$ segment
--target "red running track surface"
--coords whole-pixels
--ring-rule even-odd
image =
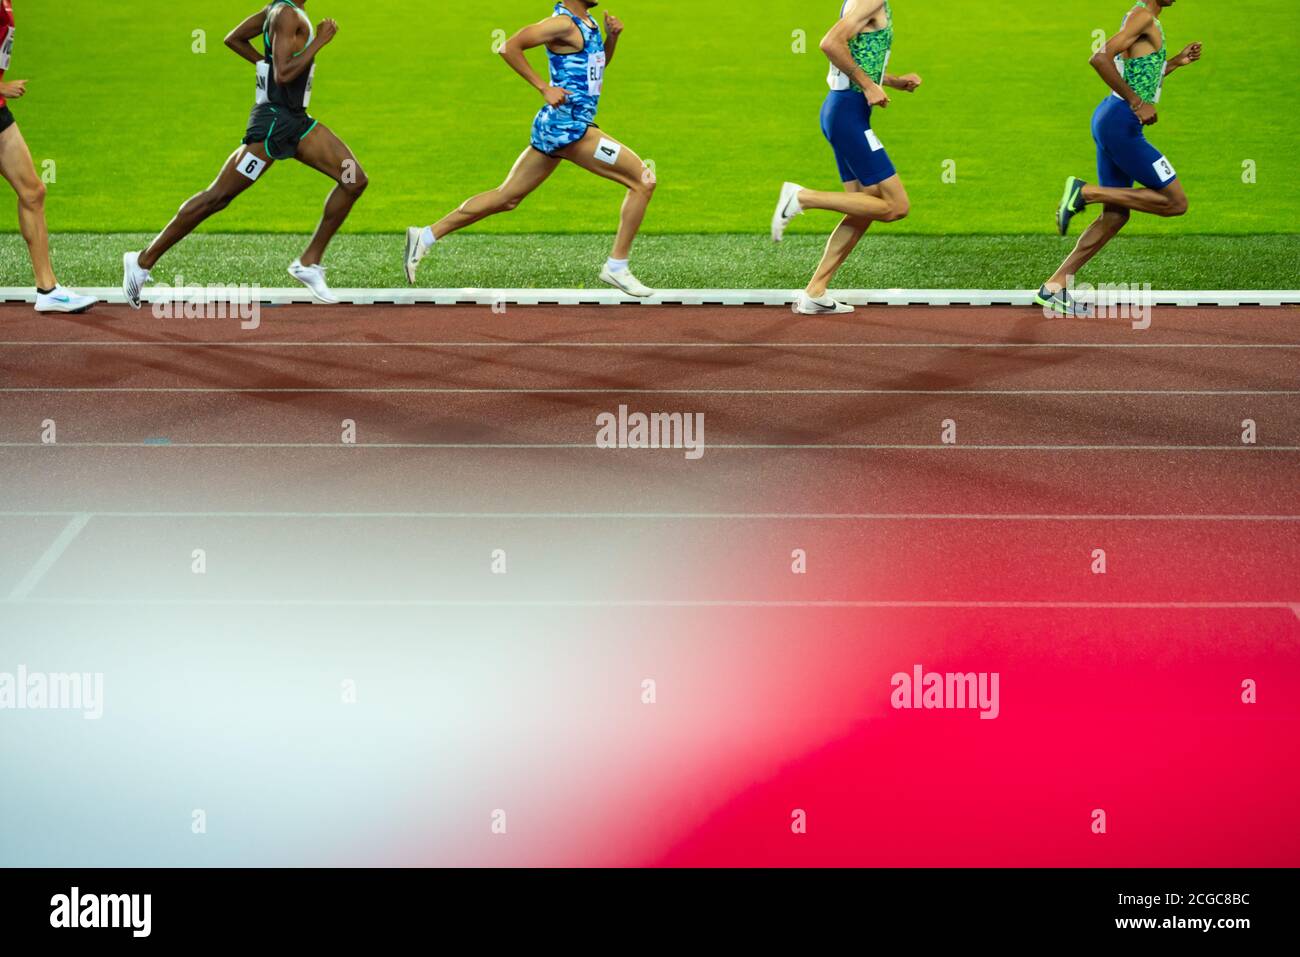
[[[320,733],[338,709],[290,720],[259,696],[299,660],[365,673],[389,692],[383,721],[427,730],[378,767],[352,755],[375,779],[366,807],[393,821],[311,863],[1023,864],[1300,864],[1300,748],[1300,312],[1274,309],[1158,309],[1148,331],[1117,320],[1045,320],[1037,310],[884,308],[813,320],[766,308],[268,307],[255,331],[230,320],[163,320],[113,307],[61,320],[0,308],[1,626],[22,654],[89,648],[127,684],[172,674],[191,703],[212,693],[194,674],[215,667],[231,675],[270,736]],[[927,670],[1000,674],[1000,714],[891,707],[891,678],[920,664]],[[706,451],[597,449],[596,415],[618,409],[704,414]],[[449,820],[475,818],[505,790],[523,812],[513,844],[426,819],[410,797],[423,794]],[[400,673],[461,685],[451,723],[394,678]],[[303,863],[301,847],[254,814],[261,863]],[[417,773],[435,752],[457,769],[457,787],[437,792]],[[280,774],[281,789],[307,789],[320,769],[298,753]],[[212,751],[262,761],[264,744],[212,739]],[[135,721],[161,717],[148,695],[124,703]],[[591,824],[580,833],[556,830],[577,801]],[[189,863],[188,851],[158,850],[138,863]],[[94,830],[77,816],[40,819],[40,827]],[[808,833],[791,832],[794,811],[807,812]],[[356,423],[356,445],[341,442],[344,419]],[[1095,810],[1107,812],[1107,833],[1092,832]],[[956,445],[941,441],[945,420],[956,424]],[[202,742],[206,726],[182,722]]]

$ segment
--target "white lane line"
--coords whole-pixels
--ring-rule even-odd
[[[340,442],[305,443],[273,442],[252,443],[240,442],[52,442],[0,442],[0,448],[85,449],[123,449],[146,448],[153,450],[200,449],[230,449],[241,450],[264,449],[290,450],[337,449],[352,452],[363,449],[445,451],[474,450],[587,450],[605,453],[617,451],[656,451],[666,453],[681,453],[681,449],[637,450],[619,450],[601,449],[593,443],[366,443],[347,444]],[[759,450],[836,451],[1049,452],[1226,452],[1231,453],[1300,452],[1300,446],[1214,445],[951,445],[825,443],[821,444],[709,444],[704,448],[710,452],[722,450],[745,451]]]
[[[806,608],[877,609],[990,609],[1047,610],[1292,610],[1295,603],[1287,601],[1229,602],[1152,602],[897,600],[806,600],[790,601],[768,600],[597,600],[351,599],[269,599],[241,598],[218,599],[96,598],[30,599],[27,604],[77,606],[179,606],[329,607],[502,608],[610,608],[731,608],[802,609]]]
[[[698,305],[709,306],[789,306],[797,295],[793,289],[659,289],[648,299],[636,300],[612,289],[536,288],[493,289],[474,287],[450,288],[376,288],[357,287],[333,289],[342,302],[354,305],[575,305],[614,306]],[[1273,307],[1300,304],[1300,290],[1175,290],[1153,291],[1098,289],[1093,295],[1081,297],[1083,301],[1100,304],[1187,307],[1214,306]],[[837,298],[852,305],[985,307],[990,306],[1033,306],[1037,290],[937,289],[845,289],[836,291]],[[145,302],[256,302],[278,305],[313,303],[310,294],[302,287],[245,287],[218,285],[211,287],[150,288],[144,291]],[[35,291],[30,287],[0,287],[0,302],[35,302]],[[81,290],[107,304],[121,304],[126,300],[119,287],[94,287]]]
[[[672,349],[983,349],[1013,350],[1026,349],[1196,349],[1237,350],[1300,349],[1300,344],[1286,343],[1084,343],[990,342],[985,341],[928,343],[924,342],[662,342],[628,341],[624,342],[532,341],[398,341],[376,342],[332,341],[241,341],[43,340],[0,341],[0,347],[81,348],[295,348],[484,349],[613,349],[636,348]]]
[[[8,601],[21,601],[26,599],[91,520],[92,514],[83,512],[74,514],[56,538],[41,555],[37,561],[15,585],[9,594]]]
[[[1072,389],[1011,390],[977,389],[771,389],[718,388],[704,389],[672,388],[496,388],[471,387],[451,388],[385,387],[378,388],[208,387],[2,387],[0,393],[70,394],[294,394],[511,395],[595,395],[788,396],[848,396],[855,395],[888,396],[1121,396],[1234,397],[1300,396],[1300,390],[1172,390]]]
[[[1297,619],[1300,619],[1300,603],[1292,604],[1291,608]]]
[[[89,514],[102,519],[205,519],[370,520],[374,519],[544,521],[588,520],[665,521],[774,521],[921,522],[1212,522],[1280,523],[1300,522],[1300,515],[1233,514],[1026,514],[976,513],[697,513],[675,512],[453,512],[417,511],[337,512],[309,511],[97,511]],[[0,511],[0,519],[17,518],[69,517],[81,513],[64,511]]]

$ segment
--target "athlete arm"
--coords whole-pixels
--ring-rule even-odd
[[[1165,73],[1166,77],[1178,69],[1198,61],[1201,56],[1202,46],[1201,42],[1194,42],[1186,47],[1175,57],[1166,62]]]
[[[604,45],[607,67],[612,61],[618,41],[624,28],[623,23],[618,18],[607,12],[604,17],[606,35]]]
[[[1115,58],[1129,51],[1154,23],[1154,15],[1144,9],[1130,14],[1120,32],[1109,39],[1103,47],[1092,55],[1089,62],[1111,89],[1121,96],[1144,124],[1154,122],[1156,114],[1153,106],[1144,102],[1125,80],[1115,64]]]
[[[261,33],[266,18],[266,9],[249,17],[233,29],[225,38],[225,45],[238,55],[252,63],[257,64],[261,62],[262,57],[252,45],[250,41]]]
[[[908,92],[913,92],[921,85],[922,81],[918,74],[913,73],[902,75],[895,75],[885,74],[882,79],[883,86]]]
[[[507,64],[546,99],[549,105],[556,106],[566,100],[570,91],[550,87],[534,70],[525,55],[526,51],[571,37],[578,28],[566,17],[556,16],[524,28],[507,40],[500,53]]]
[[[821,41],[820,48],[834,66],[862,88],[870,105],[884,107],[888,105],[888,96],[855,61],[849,46],[851,38],[864,31],[872,19],[883,6],[885,0],[849,0],[842,16]]]
[[[299,54],[295,55],[291,48],[296,32],[295,18],[285,16],[282,12],[276,19],[272,29],[272,60],[275,82],[279,85],[291,84],[311,68],[315,55],[334,38],[338,30],[337,22],[332,19],[323,20],[317,27],[315,37]]]

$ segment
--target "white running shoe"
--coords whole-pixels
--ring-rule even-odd
[[[786,181],[783,185],[778,203],[772,219],[771,228],[772,242],[782,242],[785,231],[794,218],[804,212],[798,201],[798,194],[803,187]]]
[[[48,293],[44,294],[38,293],[35,305],[35,311],[42,313],[67,313],[74,314],[83,313],[98,302],[97,298],[76,293],[57,285]]]
[[[622,291],[628,295],[638,298],[646,298],[654,295],[654,290],[644,285],[628,269],[612,270],[606,265],[599,274],[599,280]]]
[[[139,310],[141,306],[141,293],[144,285],[151,280],[150,272],[139,266],[139,252],[127,252],[123,258],[123,290],[127,303],[134,309]]]
[[[304,266],[299,260],[295,260],[288,269],[289,274],[309,289],[314,297],[322,304],[336,304],[340,301],[330,289],[326,282],[325,269],[322,265]]]
[[[802,315],[820,315],[849,314],[855,311],[853,306],[839,302],[828,296],[814,298],[802,291],[798,295],[792,307],[793,312]]]
[[[423,227],[409,227],[407,231],[406,243],[405,268],[408,284],[414,285],[416,281],[416,274],[419,264],[427,253],[433,247],[427,246],[423,243]]]

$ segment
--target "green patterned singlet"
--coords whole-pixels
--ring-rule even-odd
[[[1167,58],[1167,48],[1162,24],[1156,18],[1155,23],[1160,31],[1161,44],[1158,50],[1144,56],[1130,58],[1116,57],[1116,66],[1122,73],[1124,80],[1145,103],[1159,103]],[[1148,9],[1146,3],[1139,0],[1136,6]],[[1124,24],[1132,12],[1125,15]]]
[[[892,11],[887,0],[884,5],[886,15],[886,26],[882,29],[859,34],[850,39],[849,48],[854,60],[870,77],[875,84],[882,85],[891,50],[893,36]],[[856,92],[863,92],[859,86],[832,64],[828,78],[828,82],[832,90],[852,90]]]

